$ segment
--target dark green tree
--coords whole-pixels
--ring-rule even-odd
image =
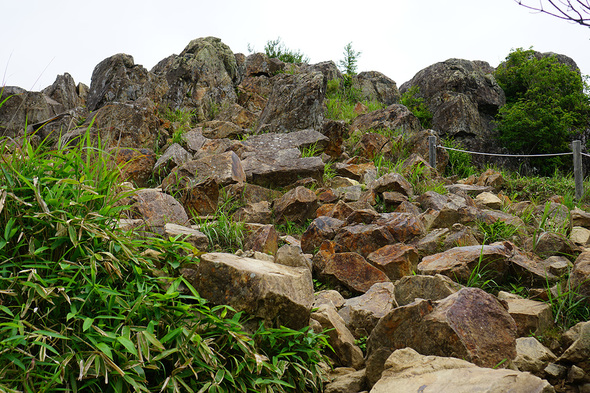
[[[590,120],[590,99],[586,93],[587,85],[578,70],[559,62],[555,56],[543,56],[531,49],[527,50],[520,48],[511,52],[495,72],[495,78],[506,94],[506,105],[500,109],[497,119],[497,123],[500,139],[504,146],[514,153],[537,154],[569,152],[569,143],[574,137],[583,135],[587,130]],[[542,168],[543,174],[548,174],[563,165],[566,161],[555,158],[535,166]]]
[[[361,53],[360,51],[355,51],[352,47],[352,42],[349,42],[344,48],[344,53],[343,51],[344,58],[339,61],[340,70],[347,75],[350,76],[356,75],[358,58],[360,57]]]

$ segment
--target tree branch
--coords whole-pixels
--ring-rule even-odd
[[[538,5],[530,5],[532,1],[522,0],[514,0],[520,5],[526,8],[540,13],[544,13],[558,18],[576,23],[585,26],[590,27],[590,0],[578,0],[574,1],[568,0],[545,0],[550,5],[544,8],[544,0],[538,0]]]

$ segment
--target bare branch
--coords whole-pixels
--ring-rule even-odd
[[[574,1],[568,0],[538,0],[538,5],[531,5],[532,0],[514,0],[520,5],[528,9],[538,12],[547,14],[558,18],[576,23],[585,26],[590,27],[590,0],[578,0]],[[544,6],[544,2],[549,5]]]

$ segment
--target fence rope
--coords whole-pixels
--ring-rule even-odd
[[[588,157],[590,157],[590,154],[585,153],[581,152],[580,154],[583,156]]]
[[[573,152],[557,153],[546,154],[524,155],[500,154],[487,153],[470,151],[453,148],[443,146],[441,145],[436,146],[444,149],[456,151],[487,156],[508,157],[522,158],[545,157],[563,156],[568,155],[573,155]],[[581,153],[582,155],[590,157],[590,154]]]

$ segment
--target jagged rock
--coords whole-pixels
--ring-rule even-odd
[[[362,224],[371,224],[376,222],[380,217],[379,213],[371,209],[358,209],[349,214],[346,219],[346,223],[349,225]]]
[[[393,351],[400,348],[409,347],[424,355],[451,356],[465,359],[484,367],[493,367],[506,359],[512,359],[516,356],[515,345],[516,325],[502,304],[493,296],[477,288],[464,288],[435,304],[428,300],[420,299],[405,306],[398,307],[380,319],[367,341],[367,368],[374,353],[378,349]],[[372,367],[379,368],[379,364],[372,364]],[[379,374],[373,371],[367,375]]]
[[[357,163],[351,160],[345,162],[338,162],[333,166],[337,174],[341,176],[350,178],[359,181],[361,181],[366,174],[372,172],[376,170],[375,164],[371,161],[372,162],[363,162]]]
[[[367,71],[360,73],[353,78],[353,86],[359,89],[361,97],[365,100],[379,102],[389,106],[400,102],[401,96],[395,82],[380,72],[374,71]]]
[[[59,103],[63,106],[63,110],[67,111],[84,105],[85,101],[81,98],[73,77],[69,73],[65,73],[62,75],[58,75],[54,83],[42,91],[46,96]]]
[[[563,276],[565,274],[569,272],[573,265],[566,257],[560,256],[551,256],[541,262],[542,266],[544,267],[546,271],[557,277]]]
[[[524,337],[532,334],[537,335],[541,335],[549,329],[553,327],[553,319],[551,307],[548,303],[525,299],[515,296],[507,297],[502,295],[504,292],[499,292],[498,298],[507,302],[508,307],[508,311],[516,323],[517,329],[517,337]]]
[[[442,144],[442,140],[436,131],[432,130],[422,130],[420,131],[416,131],[408,135],[404,135],[403,141],[403,148],[408,150],[410,153],[418,155],[428,162],[429,159],[429,136],[435,136],[436,146],[441,146]],[[436,147],[436,169],[441,174],[444,172],[449,160],[449,154],[446,149],[440,147]]]
[[[189,222],[189,218],[182,205],[171,196],[157,189],[141,189],[134,192],[132,196],[133,203],[131,205],[131,211],[135,213],[133,218],[140,218],[144,220],[146,229],[159,234],[163,234],[165,224],[171,223],[183,226],[187,226]]]
[[[262,112],[255,132],[290,132],[310,128],[320,130],[324,117],[323,101],[325,97],[327,80],[321,72],[312,71],[292,74],[279,74],[273,78],[273,88],[266,106]]]
[[[367,261],[384,272],[390,280],[394,281],[406,276],[411,275],[416,268],[419,258],[417,250],[412,246],[399,243],[384,246],[371,253],[367,257]]]
[[[197,249],[201,251],[206,251],[208,248],[208,237],[203,233],[198,230],[192,228],[171,223],[166,223],[164,226],[164,235],[167,237],[176,237],[180,235],[182,240],[191,244]]]
[[[276,230],[273,225],[263,225],[247,237],[244,247],[248,250],[256,251],[272,255],[276,254],[278,248],[278,244],[279,236]]]
[[[251,223],[270,224],[272,221],[272,211],[270,203],[266,201],[259,201],[261,202],[249,203],[248,205],[238,208],[232,217],[236,221]]]
[[[172,143],[158,159],[154,165],[154,172],[161,176],[165,176],[169,174],[172,169],[183,164],[185,162],[189,161],[192,157],[190,153],[186,150],[178,143]]]
[[[367,337],[378,322],[380,318],[384,316],[397,306],[394,294],[394,286],[391,282],[375,283],[367,292],[360,296],[346,300],[338,313],[342,317],[348,328],[356,338]]]
[[[336,235],[336,230],[344,225],[344,221],[338,219],[325,216],[321,216],[313,220],[301,237],[301,247],[303,252],[310,253],[320,246],[324,240],[332,240]]]
[[[334,290],[322,290],[314,294],[314,308],[320,305],[325,303],[333,305],[337,309],[341,308],[344,305],[345,301],[344,297],[338,291]]]
[[[188,187],[192,184],[197,184],[209,178],[215,179],[217,183],[223,186],[235,183],[245,182],[246,178],[244,171],[239,158],[232,150],[224,153],[215,155],[210,155],[194,160],[188,161],[178,167],[174,168],[170,174],[163,180],[161,187],[168,192],[178,191]]]
[[[554,362],[557,358],[553,353],[553,352],[544,346],[534,337],[521,337],[516,339],[516,349],[517,355],[513,362],[515,366],[517,366],[520,371],[526,371],[538,376],[542,375],[545,368],[549,362]]]
[[[315,193],[306,187],[300,186],[289,191],[280,198],[273,202],[273,208],[277,222],[281,222],[288,221],[302,223],[308,219],[312,218],[317,208],[317,199]]]
[[[545,216],[544,227],[557,231],[561,230],[568,231],[571,229],[570,211],[564,204],[552,202],[548,202],[544,205],[542,204],[537,206],[533,209],[534,225],[539,227]]]
[[[239,77],[236,57],[228,46],[215,37],[193,39],[178,56],[173,55],[157,64],[151,71],[155,74],[166,78],[169,88],[163,99],[163,104],[175,108],[190,108],[195,110],[195,115],[199,121],[211,120],[217,110],[225,104],[231,104],[237,102],[237,96],[235,86],[239,81]]]
[[[156,162],[156,155],[152,150],[144,148],[139,149],[119,148],[113,148],[108,150],[107,150],[120,172],[120,180],[133,182],[137,187],[145,187],[152,174],[154,166]]]
[[[286,64],[277,58],[271,58],[267,57],[265,53],[253,53],[246,58],[246,68],[245,72],[246,76],[259,76],[263,75],[269,77],[277,74],[284,70]]]
[[[202,128],[198,127],[200,128],[195,128],[190,130],[186,132],[182,135],[182,139],[186,145],[189,152],[195,153],[201,150],[205,143],[209,140],[203,136],[202,132]]]
[[[363,391],[366,387],[366,376],[364,368],[363,370],[347,373],[343,375],[336,376],[332,381],[325,385],[324,393],[358,393]]]
[[[331,157],[333,158],[337,158],[341,156],[343,151],[342,147],[344,140],[348,135],[348,128],[347,124],[343,121],[338,121],[328,119],[324,121],[321,131],[322,134],[327,137],[329,141],[323,151]]]
[[[496,210],[501,209],[502,205],[502,203],[501,199],[496,196],[495,194],[488,192],[483,192],[479,194],[478,194],[475,200],[478,203],[480,203],[484,206],[491,209],[495,209]]]
[[[394,283],[396,300],[400,306],[404,306],[414,302],[417,298],[435,301],[443,299],[459,291],[463,286],[454,282],[449,278],[439,274],[433,276],[425,275],[411,275],[405,276],[398,280]]]
[[[215,213],[218,207],[219,193],[219,184],[215,177],[210,177],[197,183],[189,183],[186,188],[181,191],[182,195],[180,201],[187,212],[194,216],[206,215]]]
[[[570,211],[570,213],[573,227],[574,226],[578,226],[586,228],[590,228],[590,213],[587,213],[577,207]]]
[[[353,151],[357,153],[360,156],[372,160],[380,154],[387,158],[391,157],[390,152],[392,148],[392,144],[391,139],[381,134],[368,132],[363,134],[357,144],[353,147]]]
[[[26,127],[29,134],[33,131],[27,128],[28,125],[44,122],[64,112],[64,106],[60,103],[52,99],[40,92],[30,92],[18,87],[7,86],[0,90],[0,102],[6,100],[0,108],[0,135],[12,137],[22,134]]]
[[[311,272],[305,268],[296,268],[249,258],[243,258],[232,254],[218,253],[210,253],[201,255],[196,274],[190,282],[203,298],[214,304],[220,304],[229,305],[235,309],[265,320],[296,329],[300,329],[308,325],[313,301],[313,286]]]
[[[498,110],[505,102],[505,93],[489,73],[490,67],[485,63],[480,63],[459,59],[450,59],[432,65],[418,72],[412,79],[401,86],[400,91],[403,94],[412,87],[416,86],[420,89],[416,97],[423,98],[433,115],[432,127],[444,135],[462,141],[468,148],[481,147],[488,145],[494,134],[493,120]]]
[[[416,246],[421,256],[432,255],[443,251],[442,246],[443,242],[447,235],[451,233],[450,229],[446,228],[435,228],[426,233],[425,236],[418,240]]]
[[[335,306],[325,303],[318,306],[318,309],[311,314],[311,318],[315,320],[321,324],[323,330],[327,330],[328,340],[329,344],[334,350],[334,354],[338,365],[343,366],[349,366],[358,370],[364,366],[363,354],[361,350],[355,343],[355,338],[347,328],[343,319],[336,311]]]
[[[79,138],[85,134],[92,123],[92,136],[96,137],[99,132],[102,147],[148,148],[153,150],[159,147],[159,136],[161,121],[157,114],[156,108],[153,102],[146,98],[140,97],[130,103],[124,103],[114,102],[102,107],[91,114],[82,127],[66,132],[61,138],[63,143]]]
[[[278,249],[275,255],[274,263],[295,267],[303,267],[307,268],[312,272],[312,262],[303,252],[301,248],[302,247],[285,244]]]
[[[371,189],[375,191],[378,194],[388,191],[391,192],[398,192],[408,197],[413,196],[413,187],[402,175],[398,173],[391,172],[382,176],[370,185]]]
[[[249,110],[236,103],[223,105],[221,112],[215,116],[215,120],[227,122],[234,125],[241,130],[253,128],[258,118],[256,114]],[[237,136],[242,134],[236,133],[228,134]],[[220,137],[228,137],[226,136],[217,136]]]
[[[569,240],[578,245],[587,245],[590,240],[590,230],[586,228],[579,226],[573,226],[569,236]]]
[[[436,392],[471,393],[476,392],[555,393],[554,389],[548,382],[528,373],[505,369],[482,368],[463,360],[450,357],[428,356],[422,355],[410,348],[405,348],[394,351],[386,362],[382,377],[373,387],[370,393],[387,393],[394,392],[398,393],[423,392],[431,391]]]
[[[91,79],[91,83],[86,100],[87,106],[91,112],[113,102],[124,103],[146,98],[158,105],[168,89],[168,84],[165,78],[147,71],[143,66],[135,64],[132,56],[125,54],[117,54],[100,62],[94,69]]]
[[[581,298],[585,299],[585,303],[590,305],[590,252],[586,251],[578,256],[574,263],[574,267],[570,274],[568,281],[568,287],[574,289],[576,294]]]
[[[381,225],[371,224],[367,225],[363,224],[358,224],[356,225],[351,225],[339,228],[334,239],[342,248],[348,251],[355,252],[365,257],[374,251],[386,245],[395,243],[395,240],[386,227]]]
[[[316,212],[316,217],[325,216],[346,221],[349,215],[353,213],[355,210],[350,204],[340,200],[336,203],[325,204],[319,207]]]
[[[554,232],[542,232],[535,238],[527,238],[525,242],[525,248],[534,251],[535,254],[543,258],[545,258],[556,255],[574,255],[577,249],[577,246],[563,234]]]
[[[425,228],[423,223],[417,216],[407,213],[383,213],[380,218],[375,223],[379,225],[383,225],[388,230],[395,240],[401,243],[407,243],[418,237],[422,236],[425,232]]]
[[[255,114],[260,115],[262,111],[265,107],[268,101],[268,97],[272,91],[272,81],[271,77],[263,74],[254,74],[246,76],[238,86],[238,104]]]
[[[234,138],[238,138],[245,134],[245,130],[233,122],[217,120],[212,120],[202,123],[201,122],[203,136],[207,138],[213,139]]]
[[[409,201],[407,196],[401,193],[393,191],[394,192],[386,191],[382,194],[383,201],[385,208],[389,211],[393,210],[399,207],[403,203]],[[417,210],[412,210],[415,211]]]
[[[383,129],[396,130],[404,134],[409,134],[421,130],[420,120],[408,109],[404,106],[399,104],[392,104],[386,108],[370,112],[364,115],[357,116],[351,123],[351,133],[360,132],[364,132],[370,129],[375,130]]]
[[[472,223],[483,217],[480,210],[476,208],[472,200],[468,196],[467,198],[454,194],[442,195],[433,191],[429,191],[416,198],[423,209],[432,216],[428,219],[429,223],[428,228],[448,228],[457,223],[467,224]],[[430,212],[426,209],[432,209]]]
[[[227,194],[243,203],[248,203],[267,202],[282,196],[280,191],[271,189],[248,183],[236,183],[225,187]]]
[[[321,279],[343,286],[356,293],[365,293],[376,283],[390,281],[384,273],[370,264],[360,255],[354,252],[339,252],[337,253],[326,253],[321,263],[316,263],[317,259],[314,258],[314,270],[317,270]]]

